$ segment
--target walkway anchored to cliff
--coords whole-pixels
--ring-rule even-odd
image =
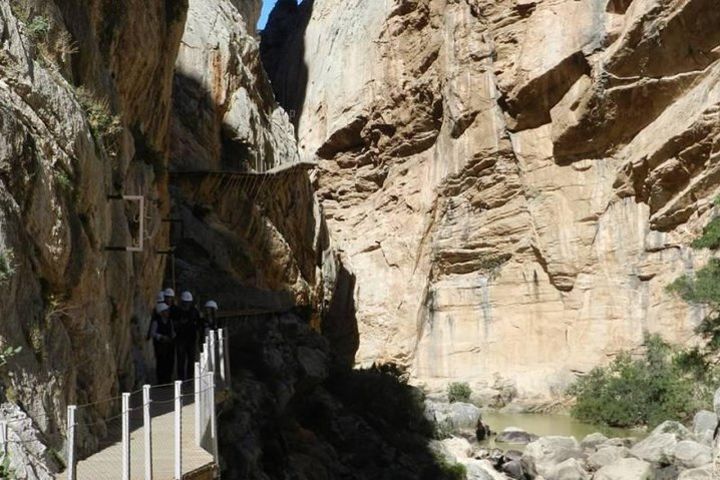
[[[66,480],[201,480],[217,478],[219,474],[218,435],[216,405],[230,385],[229,348],[226,328],[207,333],[199,360],[195,365],[194,379],[165,385],[153,386],[146,385],[141,390],[125,393],[121,396],[87,404],[69,406],[67,414],[67,469],[59,478]],[[102,418],[93,418],[102,407],[107,407]],[[80,459],[85,450],[97,452]]]
[[[223,196],[230,192],[242,191],[246,193],[249,199],[254,202],[262,199],[261,193],[265,190],[271,190],[275,183],[297,175],[305,175],[308,171],[317,168],[317,162],[302,161],[289,163],[264,171],[209,170],[205,171],[178,171],[170,172],[170,179],[174,184],[184,180],[191,180],[194,184],[203,183],[202,191],[206,189],[212,192],[217,196]]]

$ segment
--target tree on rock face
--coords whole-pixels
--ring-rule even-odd
[[[711,361],[720,351],[720,258],[711,258],[706,265],[693,274],[683,275],[668,286],[668,291],[677,294],[688,303],[706,305],[709,309],[709,313],[698,326],[696,331],[705,341],[705,345],[701,348],[695,348],[685,353],[680,359],[686,368],[694,369],[698,374],[703,374]],[[720,248],[720,216],[716,216],[705,228],[703,234],[692,243],[692,247],[696,249],[709,249],[716,253]],[[720,207],[720,196],[713,201],[716,206]]]

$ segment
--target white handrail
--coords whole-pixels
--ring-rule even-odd
[[[122,411],[121,409],[122,416],[122,480],[130,480],[131,468],[130,445],[129,420],[130,408],[130,393],[122,393]]]
[[[143,385],[143,408],[144,430],[145,452],[145,480],[153,480],[153,466],[152,433],[152,420],[150,407],[151,401],[151,385]]]
[[[174,391],[175,395],[174,403],[175,409],[175,414],[174,418],[175,422],[175,453],[174,460],[175,458],[174,471],[174,480],[182,480],[182,381],[176,381],[174,385],[175,387]]]
[[[75,428],[76,426],[75,415],[77,407],[74,404],[67,407],[67,441],[68,447],[67,480],[77,480],[75,446]]]

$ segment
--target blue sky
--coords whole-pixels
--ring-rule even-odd
[[[263,4],[262,11],[260,18],[257,25],[258,29],[263,29],[267,22],[268,17],[277,0],[263,0]]]

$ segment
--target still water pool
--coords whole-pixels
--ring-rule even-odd
[[[588,434],[599,432],[610,438],[619,437],[630,437],[643,438],[646,434],[643,430],[615,428],[586,424],[578,421],[568,415],[556,414],[539,414],[505,413],[489,411],[482,414],[483,421],[495,432],[500,433],[507,427],[516,427],[539,436],[557,435],[562,436],[574,436],[579,442]],[[518,445],[495,443],[493,436],[481,444],[485,447],[506,449],[510,448],[521,449]]]

